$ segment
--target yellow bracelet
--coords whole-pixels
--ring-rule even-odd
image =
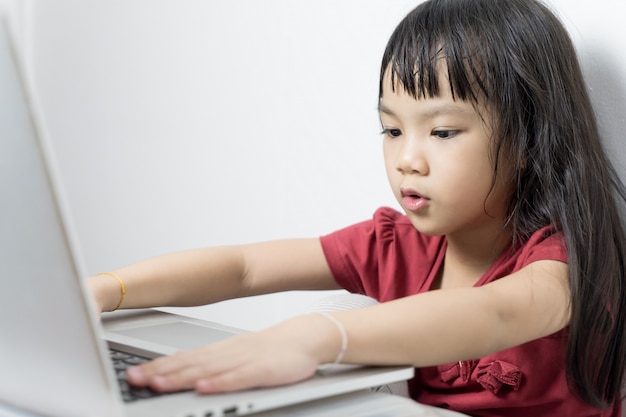
[[[111,311],[115,311],[120,308],[126,294],[126,287],[124,282],[117,274],[110,272],[102,272],[97,275],[105,275],[110,276],[118,280],[120,284],[121,297],[120,298],[119,302],[116,307],[111,310]]]

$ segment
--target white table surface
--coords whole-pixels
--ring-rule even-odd
[[[368,391],[357,392],[297,405],[251,415],[251,417],[318,417],[339,416],[362,417],[462,417],[466,415],[450,411],[419,404],[405,397]],[[22,410],[18,410],[9,406],[0,404],[0,417],[43,417]]]

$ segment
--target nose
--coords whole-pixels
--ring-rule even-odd
[[[396,163],[396,170],[403,174],[414,173],[427,176],[429,169],[426,156],[426,150],[423,143],[419,138],[413,137],[406,137],[399,146]]]

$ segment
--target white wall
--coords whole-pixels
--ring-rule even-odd
[[[26,49],[25,35],[27,30],[27,21],[29,21],[30,13],[29,6],[31,5],[29,1],[19,0],[0,0],[0,13],[2,14],[2,18],[7,19],[9,28],[13,41],[18,45],[20,49]]]
[[[160,253],[192,247],[288,237],[316,236],[369,217],[379,205],[394,205],[383,170],[376,106],[379,62],[385,44],[396,23],[418,2],[405,0],[319,0],[315,1],[259,0],[30,0],[27,48],[31,75],[42,111],[45,131],[53,144],[88,273],[95,273]],[[610,143],[623,161],[624,148],[617,143],[625,129],[626,58],[618,46],[626,36],[623,12],[612,0],[553,0],[554,4],[573,32],[585,61],[604,130],[621,133]],[[228,322],[252,330],[299,312],[302,307],[320,294],[264,297],[191,310],[187,314]]]
[[[599,127],[611,157],[623,181],[626,181],[626,143],[624,134],[626,130],[626,55],[622,46],[623,41],[626,37],[626,27],[623,23],[626,18],[626,10],[621,1],[611,0],[551,0],[570,32],[576,44],[598,118]]]

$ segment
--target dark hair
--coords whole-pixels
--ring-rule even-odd
[[[507,224],[512,229],[514,242],[522,242],[542,226],[553,225],[563,233],[567,250],[571,298],[571,311],[566,368],[570,389],[589,404],[602,409],[619,400],[626,363],[626,336],[624,330],[626,307],[626,290],[623,284],[626,270],[626,240],[615,198],[626,200],[624,187],[603,150],[591,104],[574,47],[563,25],[545,5],[533,0],[431,0],[421,4],[402,21],[391,36],[383,57],[380,78],[380,96],[385,74],[390,71],[394,88],[399,86],[416,98],[438,96],[441,70],[447,71],[453,98],[478,104],[479,97],[483,97],[489,109],[498,115],[494,127],[494,181],[501,158],[512,164],[515,188],[510,201]]]

